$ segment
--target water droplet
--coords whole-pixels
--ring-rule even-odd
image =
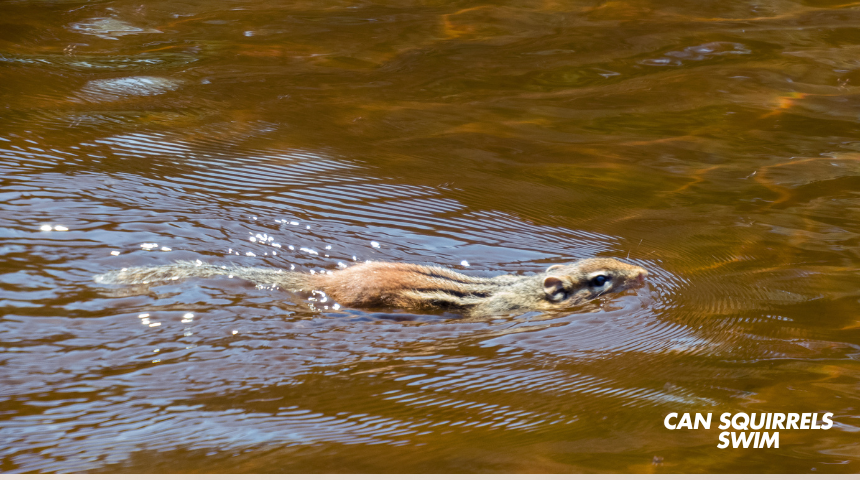
[[[39,228],[43,231],[51,231],[52,229],[53,228],[49,225],[43,225]]]
[[[113,250],[115,251],[111,251],[111,255],[113,256],[117,256],[120,255],[121,252],[119,251]]]

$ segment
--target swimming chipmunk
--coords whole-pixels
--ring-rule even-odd
[[[467,310],[474,316],[566,308],[603,295],[641,285],[648,273],[644,268],[607,258],[592,258],[561,265],[550,266],[544,273],[532,276],[506,275],[491,277],[468,276],[447,268],[403,263],[371,262],[354,265],[342,270],[332,271],[326,276],[274,269],[233,266],[217,266],[200,262],[179,262],[165,266],[128,268],[95,276],[95,282],[105,284],[130,284],[163,283],[194,277],[230,275],[261,284],[270,284],[291,290],[320,290],[345,307],[394,307],[407,309],[448,308]]]

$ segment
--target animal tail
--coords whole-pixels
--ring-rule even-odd
[[[180,281],[190,278],[204,278],[222,275],[227,275],[240,278],[260,284],[271,284],[288,289],[300,289],[305,287],[304,274],[270,268],[259,268],[235,266],[218,266],[200,262],[181,261],[169,265],[149,267],[133,267],[108,272],[94,277],[95,283],[108,284],[156,284]]]

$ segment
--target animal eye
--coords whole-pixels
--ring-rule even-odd
[[[603,275],[599,275],[591,279],[591,285],[597,287],[602,287],[606,282],[607,281],[607,277]]]

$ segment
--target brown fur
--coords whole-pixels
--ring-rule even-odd
[[[414,310],[433,308],[469,309],[473,315],[490,315],[523,311],[547,310],[568,307],[608,293],[621,291],[642,284],[648,272],[643,268],[607,258],[594,258],[548,268],[546,272],[533,276],[504,275],[493,277],[473,277],[442,267],[402,263],[372,262],[354,265],[343,270],[331,271],[326,275],[315,275],[272,269],[240,267],[218,267],[204,263],[182,262],[167,266],[130,268],[95,277],[98,283],[138,284],[145,283],[162,283],[192,277],[208,277],[218,275],[231,275],[261,284],[270,284],[293,290],[321,290],[342,306],[364,308],[390,307]]]

